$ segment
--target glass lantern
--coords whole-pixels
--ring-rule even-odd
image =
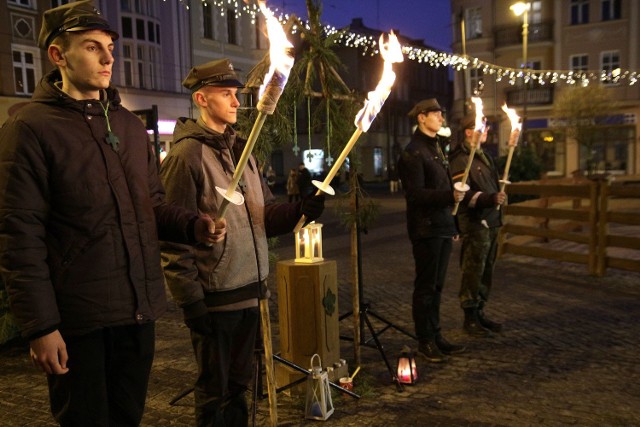
[[[311,371],[307,378],[307,389],[306,394],[305,419],[322,420],[326,420],[333,414],[334,410],[332,401],[329,381],[327,372],[322,370],[320,355],[314,354],[311,359]],[[314,359],[318,358],[318,366],[314,366]]]
[[[401,384],[405,384],[412,385],[416,383],[418,379],[418,372],[414,354],[409,347],[404,347],[402,353],[398,358],[397,367],[397,376],[398,380]]]
[[[313,263],[323,261],[322,250],[322,224],[312,222],[300,229],[295,236],[295,247],[296,253],[295,262],[300,263]]]

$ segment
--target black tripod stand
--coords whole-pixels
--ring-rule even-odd
[[[360,302],[358,315],[359,319],[360,339],[359,344],[371,347],[376,347],[387,367],[393,381],[396,385],[397,391],[403,391],[404,389],[397,376],[386,355],[383,346],[377,337],[390,328],[392,328],[415,340],[417,337],[404,329],[398,326],[371,310],[370,305],[364,302],[364,290],[362,280],[361,232],[359,223],[356,219],[355,228],[356,252],[356,259],[358,280],[358,298]],[[355,192],[355,217],[359,219],[359,180],[355,178],[354,190]],[[369,315],[382,322],[385,326],[381,329],[376,331],[371,322]],[[354,315],[353,310],[340,316],[339,321]],[[365,324],[368,329],[371,336],[369,339],[365,339]],[[341,336],[342,340],[355,340],[349,337]],[[375,345],[370,344],[372,340]]]

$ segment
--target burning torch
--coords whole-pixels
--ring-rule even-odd
[[[270,67],[264,78],[264,82],[259,91],[259,100],[256,107],[259,112],[240,158],[236,166],[231,183],[226,190],[216,186],[216,190],[225,197],[224,198],[217,213],[217,218],[223,218],[230,202],[238,205],[242,204],[244,200],[243,196],[235,191],[250,157],[267,115],[271,115],[275,110],[278,101],[288,80],[289,74],[294,62],[292,51],[293,45],[287,40],[285,32],[277,19],[267,7],[265,1],[258,1],[259,6],[266,19],[267,31],[270,44],[269,54],[270,58]]]
[[[354,132],[334,164],[328,173],[323,182],[315,180],[311,182],[318,188],[315,195],[319,195],[323,192],[332,195],[336,194],[334,190],[330,185],[330,183],[337,173],[353,147],[363,132],[367,132],[371,124],[381,109],[390,92],[395,81],[396,76],[392,69],[392,64],[402,62],[403,60],[402,48],[395,34],[391,32],[387,43],[384,43],[384,35],[381,35],[379,40],[380,54],[384,60],[383,73],[374,91],[370,91],[363,107],[356,115],[354,123],[357,129]],[[306,220],[306,216],[303,215],[294,229],[294,233],[298,232]]]
[[[466,167],[463,174],[461,181],[454,184],[454,188],[458,191],[465,192],[471,188],[466,184],[471,167],[481,136],[485,129],[485,123],[483,111],[483,103],[480,97],[472,97],[471,99],[475,106],[475,122],[474,131],[471,142],[471,148]],[[459,202],[456,202],[451,214],[456,216],[459,205]]]
[[[513,108],[508,108],[506,104],[503,104],[502,109],[507,115],[511,123],[511,128],[512,128],[508,143],[509,149],[504,171],[503,173],[503,177],[500,181],[500,191],[504,192],[507,184],[511,183],[508,179],[509,171],[514,151],[517,144],[521,132],[522,124],[519,117]],[[496,209],[499,210],[501,205],[497,205]]]

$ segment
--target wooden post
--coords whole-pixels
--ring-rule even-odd
[[[594,274],[598,276],[605,276],[607,265],[607,254],[608,212],[609,183],[605,180],[601,180],[593,183],[592,198],[592,206],[594,206],[590,226],[592,235],[595,235],[593,245],[595,247],[590,247],[590,251],[597,252],[595,264],[593,271],[590,268],[590,274]]]
[[[269,312],[268,299],[260,299],[260,308],[263,337],[263,342],[265,354],[265,364],[267,380],[268,395],[271,427],[277,426],[277,407],[276,384],[273,363],[272,338],[270,324],[270,316]]]
[[[351,240],[351,247],[350,256],[351,260],[352,296],[353,328],[354,358],[354,362],[356,366],[361,366],[361,347],[360,349],[361,335],[360,302],[359,297],[360,292],[359,287],[360,282],[358,264],[358,244],[357,246],[358,235],[357,225],[355,222],[351,224],[350,234]],[[359,188],[357,178],[357,172],[355,168],[352,168],[351,171],[349,184],[351,189],[350,206],[351,212],[357,212],[356,207]]]

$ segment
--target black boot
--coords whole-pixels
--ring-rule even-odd
[[[493,321],[488,318],[484,315],[483,307],[478,308],[477,316],[478,320],[481,326],[490,331],[498,333],[502,331],[502,324]]]
[[[439,333],[435,337],[435,342],[437,346],[442,353],[446,355],[452,355],[459,354],[465,352],[466,348],[464,345],[451,344]]]
[[[464,331],[470,335],[476,337],[486,337],[490,336],[490,331],[482,326],[478,318],[478,309],[475,307],[464,308],[465,319],[463,326]]]
[[[418,354],[424,357],[428,361],[434,363],[441,363],[446,361],[446,357],[440,350],[434,340],[420,343],[418,347]]]

